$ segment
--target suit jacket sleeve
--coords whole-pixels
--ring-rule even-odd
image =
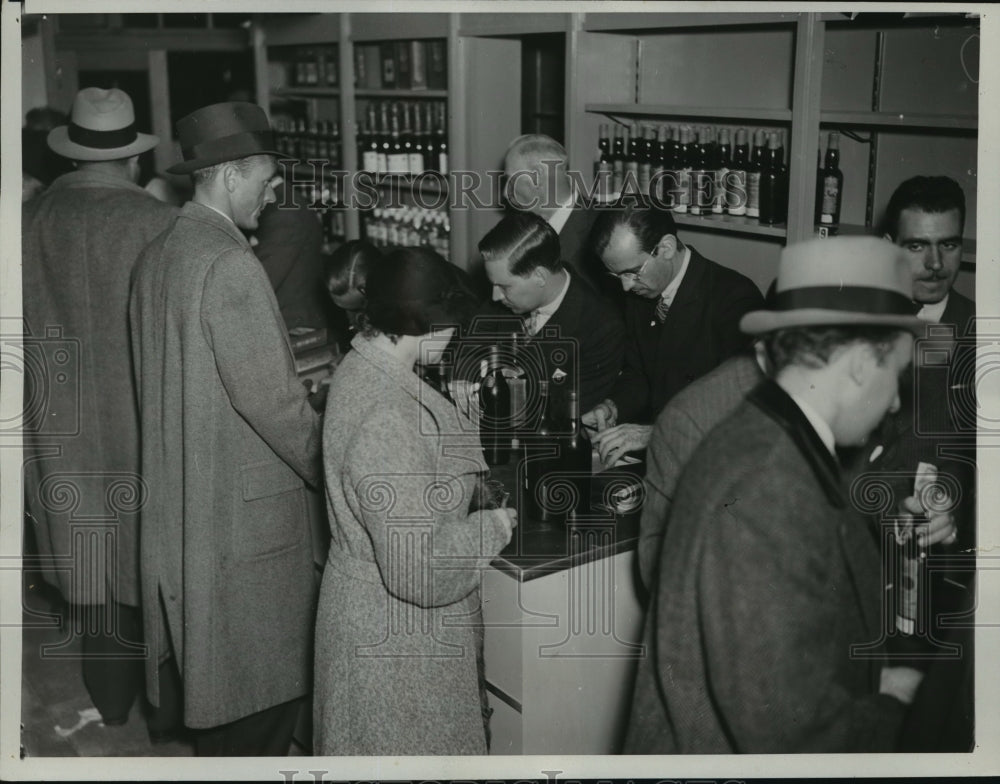
[[[206,278],[202,299],[201,318],[204,332],[213,350],[220,378],[234,408],[273,450],[309,484],[318,487],[322,482],[320,420],[308,402],[306,390],[296,375],[283,324],[278,320],[272,294],[263,271],[250,254],[242,252],[227,252],[216,259]]]
[[[700,621],[704,629],[707,676],[737,750],[750,753],[835,751],[839,749],[891,751],[904,714],[904,705],[893,698],[881,694],[852,695],[836,680],[835,670],[850,650],[830,650],[828,629],[836,628],[844,603],[854,601],[851,592],[830,592],[830,561],[842,557],[835,530],[801,524],[790,537],[787,526],[775,526],[773,519],[802,513],[776,501],[775,485],[746,474],[709,500],[708,519],[700,522],[712,527],[712,534],[704,549],[698,583]]]
[[[620,374],[626,345],[624,325],[619,314],[610,307],[606,307],[603,311],[598,313],[599,322],[593,325],[593,338],[581,344],[579,379],[581,399],[581,410],[585,413],[611,395]]]
[[[434,434],[417,432],[416,419],[399,410],[382,410],[365,426],[347,458],[351,485],[358,500],[359,511],[372,542],[377,564],[387,590],[399,599],[422,607],[443,606],[459,601],[479,586],[481,574],[509,540],[504,525],[498,518],[499,510],[468,513],[474,473],[459,476],[436,471],[438,439]]]
[[[724,359],[747,347],[752,340],[740,330],[740,321],[743,315],[750,311],[764,308],[764,300],[759,290],[753,282],[741,275],[733,279],[732,285],[721,286],[712,294],[713,298],[718,296],[714,325],[720,358]]]
[[[616,382],[610,395],[618,410],[618,423],[624,423],[636,420],[642,411],[646,410],[652,381],[644,371],[638,343],[633,336],[638,333],[638,316],[631,302],[626,308],[626,328],[628,335],[625,340],[624,356],[622,371]]]
[[[654,581],[668,519],[681,472],[701,441],[704,434],[698,424],[681,408],[668,404],[657,418],[647,451],[648,466],[644,480],[645,494],[639,528],[638,565],[643,584],[648,588],[655,587]]]

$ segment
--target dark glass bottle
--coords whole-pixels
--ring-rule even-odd
[[[439,112],[438,123],[435,130],[438,170],[442,175],[447,175],[449,171],[448,152],[446,126],[447,116],[445,106],[442,102],[439,106]]]
[[[650,126],[645,129],[644,138],[641,145],[638,172],[639,190],[644,195],[649,195],[650,191],[650,182],[652,175],[655,160],[656,142],[656,129]]]
[[[433,125],[432,104],[428,102],[424,106],[424,124],[425,132],[424,155],[424,171],[439,171],[438,164],[437,150],[433,130]]]
[[[638,191],[639,176],[638,172],[641,154],[640,150],[641,142],[638,129],[636,124],[632,123],[629,127],[628,132],[628,142],[626,146],[626,155],[624,173],[627,188],[629,192],[634,193]]]
[[[726,185],[731,159],[732,152],[730,130],[726,127],[719,131],[718,144],[715,149],[713,167],[714,173],[712,202],[711,213],[716,214],[723,214],[725,210],[726,194]]]
[[[623,127],[616,124],[611,157],[613,175],[612,180],[612,191],[616,193],[620,193],[624,179],[624,171],[626,154],[625,143],[625,139],[623,135]]]
[[[690,193],[689,213],[693,215],[703,215],[710,211],[711,205],[711,189],[714,178],[711,161],[707,125],[698,129],[698,136],[690,176],[691,180]]]
[[[749,160],[748,133],[746,128],[740,128],[736,130],[735,145],[732,164],[726,176],[726,197],[725,206],[727,214],[738,216],[746,215],[747,209],[747,172]]]
[[[424,137],[420,115],[419,106],[413,105],[413,125],[411,149],[409,161],[409,171],[411,175],[420,175],[424,170]]]
[[[675,167],[676,181],[674,201],[672,209],[678,213],[688,213],[691,196],[691,182],[693,145],[692,144],[692,129],[688,126],[681,126],[679,133],[679,143],[676,149]]]
[[[386,174],[389,170],[388,159],[391,143],[388,120],[388,110],[386,104],[382,103],[380,106],[380,119],[379,150],[377,158],[377,162],[378,166],[377,170],[379,174]]]
[[[767,139],[766,132],[762,129],[757,129],[754,134],[753,154],[747,170],[747,207],[746,216],[759,218],[760,212],[760,188],[765,150]]]
[[[394,105],[391,116],[390,144],[387,153],[387,165],[389,174],[407,174],[409,161],[408,151],[404,149],[403,144],[398,111],[398,107]]]
[[[819,223],[835,231],[839,225],[843,187],[843,173],[839,166],[839,135],[835,130],[829,133],[825,162],[822,173],[822,196]]]
[[[481,417],[480,424],[480,437],[486,462],[491,466],[504,465],[509,461],[512,434],[511,421],[511,401],[510,390],[500,360],[500,350],[498,346],[492,346],[486,376],[482,380],[480,388]]]
[[[762,224],[773,225],[785,222],[787,215],[787,201],[788,181],[783,152],[778,132],[770,132],[768,139],[767,153],[761,175],[760,188],[760,212],[759,219]]]
[[[560,460],[563,474],[569,477],[575,491],[576,501],[571,510],[579,514],[586,514],[590,508],[590,489],[592,454],[591,444],[582,423],[577,391],[570,391],[568,398],[568,406],[566,428],[566,435],[561,439],[560,450]]]

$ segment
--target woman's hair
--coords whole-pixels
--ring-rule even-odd
[[[467,274],[430,249],[421,247],[397,248],[381,259],[370,269],[366,289],[366,304],[362,325],[364,335],[385,334],[391,338],[402,335],[420,336],[430,333],[434,328],[463,327],[471,320],[480,302],[472,290]]]
[[[380,251],[372,244],[364,240],[350,240],[338,247],[326,263],[325,270],[325,280],[327,288],[331,295],[341,296],[353,289],[364,290],[369,269],[375,265],[381,257]]]

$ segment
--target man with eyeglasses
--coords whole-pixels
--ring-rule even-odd
[[[763,306],[762,294],[751,280],[743,275],[707,259],[680,241],[671,212],[639,203],[601,212],[594,225],[589,242],[609,274],[617,278],[628,295],[625,299],[626,345],[624,368],[609,398],[584,414],[583,423],[598,430],[593,439],[604,463],[609,466],[626,453],[647,447],[654,419],[664,404],[680,390],[749,344],[738,325],[744,313]]]

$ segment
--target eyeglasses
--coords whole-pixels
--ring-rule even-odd
[[[639,278],[642,274],[649,261],[655,257],[658,250],[658,245],[652,252],[647,254],[647,259],[637,268],[629,270],[618,272],[606,270],[607,274],[621,281],[626,281],[633,282]]]

